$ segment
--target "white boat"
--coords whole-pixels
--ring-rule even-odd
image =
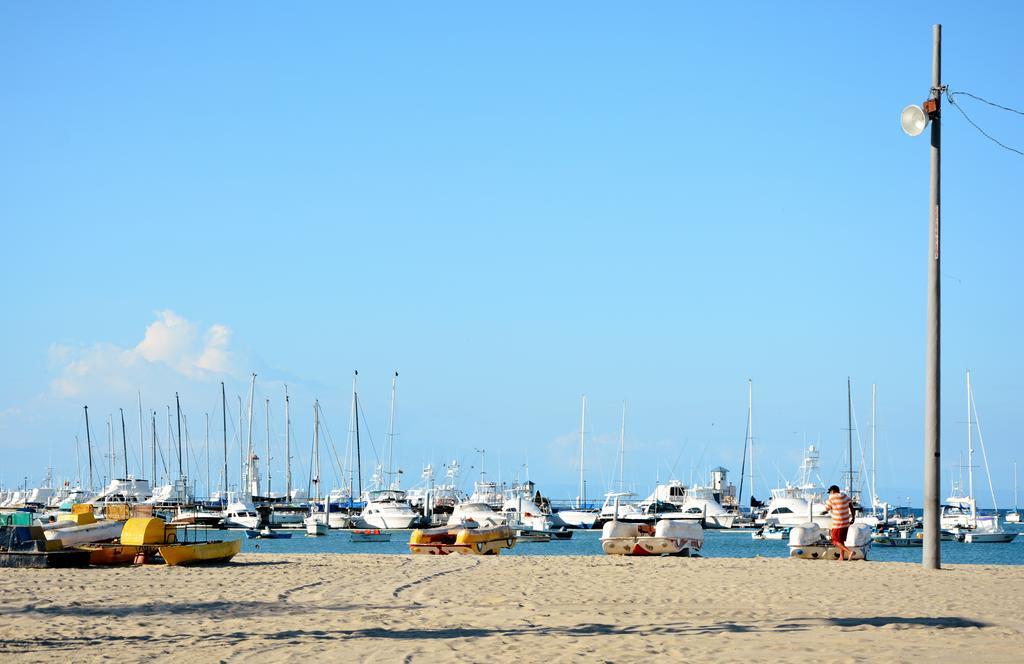
[[[800,467],[800,481],[795,485],[788,482],[783,486],[771,490],[771,497],[765,511],[763,518],[757,520],[758,525],[774,523],[784,527],[795,527],[812,522],[825,529],[831,527],[831,517],[825,509],[825,500],[823,496],[823,488],[814,483],[812,479],[819,464],[820,453],[815,445],[810,445],[807,449]]]
[[[329,528],[327,524],[320,518],[311,515],[305,521],[305,527],[307,535],[318,536],[327,535]]]
[[[649,507],[656,504],[660,506],[671,505],[671,513],[664,518],[671,518],[700,521],[708,528],[725,529],[732,528],[737,518],[736,514],[725,509],[719,502],[713,490],[709,487],[687,487],[677,480],[671,480],[666,484],[657,486],[650,496],[639,504],[643,511],[650,513]],[[716,468],[714,472],[723,474],[727,471],[723,468]],[[665,512],[664,508],[658,511]]]
[[[368,492],[366,504],[357,520],[360,526],[366,528],[395,529],[407,529],[413,527],[420,517],[412,508],[406,499],[404,491],[393,489],[384,489]]]
[[[751,533],[752,539],[763,540],[780,540],[787,539],[791,529],[788,527],[782,527],[775,524],[768,524]]]
[[[467,500],[456,505],[447,521],[447,526],[470,526],[474,524],[483,528],[491,528],[508,524],[505,516],[495,511],[488,503],[480,502],[472,502]]]
[[[259,529],[259,516],[255,508],[251,504],[237,500],[235,500],[226,507],[223,514],[224,526],[228,528]]]
[[[604,502],[599,513],[598,521],[603,523],[611,520],[640,521],[649,520],[642,509],[632,502],[624,502],[624,499],[633,499],[637,497],[635,493],[627,491],[606,492]]]
[[[514,528],[541,531],[553,530],[566,526],[563,520],[556,514],[548,514],[539,506],[534,498],[535,484],[531,481],[527,481],[522,484],[513,484],[506,492],[501,511],[505,517],[508,524]]]

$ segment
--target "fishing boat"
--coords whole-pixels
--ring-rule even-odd
[[[409,545],[412,554],[447,555],[452,553],[474,555],[499,555],[502,549],[512,549],[517,541],[514,531],[508,526],[498,526],[491,528],[444,527],[414,530],[410,536]]]
[[[350,541],[354,542],[389,542],[391,539],[391,533],[377,529],[361,529],[351,531],[350,537]]]
[[[793,527],[790,533],[789,539],[790,557],[808,559],[838,560],[841,553],[840,549],[832,545],[829,536],[829,530],[810,522],[800,526]],[[849,526],[846,539],[844,543],[851,551],[849,560],[866,560],[872,543],[871,527],[863,523],[854,523]]]

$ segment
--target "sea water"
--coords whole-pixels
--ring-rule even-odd
[[[242,551],[248,553],[286,553],[291,554],[326,553],[355,554],[359,553],[382,554],[408,554],[409,530],[383,531],[392,534],[389,542],[353,542],[349,530],[333,530],[326,536],[307,536],[303,530],[287,531],[293,533],[291,539],[244,539]],[[700,554],[705,557],[751,558],[756,557],[788,557],[789,549],[786,540],[754,540],[749,530],[706,530],[704,544]],[[1001,564],[1024,565],[1024,530],[1019,526],[1006,525],[1007,529],[1023,533],[1011,543],[999,544],[967,544],[948,540],[941,543],[941,559],[944,564]],[[512,549],[503,551],[501,555],[603,555],[600,543],[600,530],[574,531],[571,539],[536,543],[519,543]],[[870,560],[920,563],[922,554],[921,547],[885,547],[876,545],[871,547]],[[244,538],[244,533],[237,531],[216,531],[210,530],[207,537],[230,539]]]

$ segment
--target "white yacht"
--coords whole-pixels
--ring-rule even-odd
[[[386,529],[409,529],[418,521],[419,517],[408,502],[404,491],[393,489],[386,489],[368,492],[366,504],[358,519],[367,527]]]
[[[632,502],[624,502],[623,499],[636,499],[636,494],[628,491],[606,492],[604,502],[599,513],[598,522],[603,523],[614,519],[622,521],[645,520],[646,518],[642,509]]]
[[[234,528],[257,529],[259,526],[259,515],[253,506],[246,502],[236,500],[228,504],[223,514],[224,524],[226,528]]]
[[[641,508],[649,512],[649,506],[657,505],[659,514],[665,513],[667,506],[671,511],[664,518],[691,520],[704,520],[705,527],[723,529],[733,528],[737,515],[728,511],[720,504],[712,487],[687,487],[678,480],[671,480],[667,484],[657,485],[651,495],[639,504]],[[715,469],[715,472],[728,472],[723,469]]]
[[[447,522],[447,526],[466,526],[475,525],[482,528],[490,528],[507,524],[506,517],[492,508],[488,503],[480,502],[472,502],[467,500],[456,504]]]

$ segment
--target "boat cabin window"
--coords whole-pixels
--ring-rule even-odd
[[[772,510],[770,514],[790,514],[794,512],[791,509],[787,507],[779,507]]]

